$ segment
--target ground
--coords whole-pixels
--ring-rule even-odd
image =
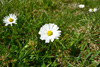
[[[6,66],[11,67],[9,66],[16,67],[100,67],[100,18],[99,20],[100,14],[100,4],[99,0],[0,0],[0,67],[4,67]],[[59,39],[55,39],[54,42],[51,42],[47,44],[43,41],[40,39],[40,35],[38,33],[41,27],[42,26],[47,23],[53,23],[57,25],[61,31],[61,37],[60,35]],[[13,26],[7,25],[9,26],[5,26],[5,25],[3,22],[3,18],[11,13],[16,15],[18,19],[17,20],[17,24],[13,24]],[[97,8],[97,12],[91,12],[91,14],[88,10],[91,8]],[[77,6],[81,4],[83,4],[86,6],[82,9]]]

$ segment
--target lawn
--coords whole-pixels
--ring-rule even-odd
[[[100,67],[100,0],[0,0],[0,67]],[[49,23],[54,24],[58,26],[60,31],[61,31],[61,36],[60,34],[59,39],[54,39],[54,41],[53,42],[45,43],[45,40],[41,40],[40,37],[39,32],[42,26]],[[17,18],[16,23],[18,24],[16,24],[5,26],[5,22],[4,24],[3,21],[4,17],[9,15],[10,14],[15,14]],[[95,8],[98,10],[95,12],[89,12],[90,7],[91,9]],[[78,5],[79,5],[82,4],[86,6],[83,8],[79,8]]]

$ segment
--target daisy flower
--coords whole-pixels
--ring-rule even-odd
[[[94,9],[90,8],[89,11],[90,12],[96,12],[97,10],[97,8],[92,8]]]
[[[42,26],[39,32],[40,36],[41,41],[42,40],[45,40],[45,43],[49,43],[50,41],[53,42],[55,38],[56,39],[60,39],[58,38],[61,34],[61,31],[58,31],[59,27],[57,25],[50,23],[48,24],[46,24]]]
[[[85,6],[86,5],[81,4],[77,6],[80,8],[84,8]]]
[[[9,16],[5,16],[3,20],[3,24],[4,22],[6,27],[7,26],[10,24],[12,27],[12,24],[18,24],[16,23],[17,17],[16,18],[15,14],[9,14]]]

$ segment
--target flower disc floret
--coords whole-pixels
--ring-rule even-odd
[[[52,31],[48,31],[47,34],[49,36],[50,36],[54,33]]]
[[[9,18],[9,22],[12,22],[14,20],[11,18]]]

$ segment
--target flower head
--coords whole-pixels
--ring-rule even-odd
[[[57,38],[61,35],[61,31],[58,31],[59,27],[57,25],[50,23],[48,24],[46,24],[42,26],[39,32],[40,36],[41,41],[42,40],[45,40],[45,43],[49,43],[50,41],[53,42],[54,40],[55,39],[59,39]]]
[[[81,4],[77,6],[80,8],[84,8],[85,6],[86,5]]]
[[[9,14],[9,16],[5,16],[3,20],[3,24],[4,22],[6,27],[7,26],[10,24],[12,27],[12,24],[18,24],[16,23],[17,17],[16,18],[15,14]]]
[[[97,8],[92,8],[94,9],[90,8],[89,11],[90,12],[96,12],[97,10]]]

